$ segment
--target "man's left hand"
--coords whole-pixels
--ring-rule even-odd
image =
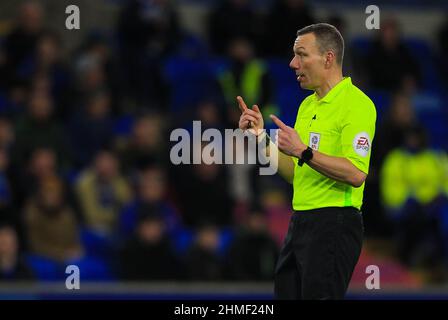
[[[278,118],[274,115],[269,115],[275,124],[279,127],[277,141],[278,148],[285,154],[299,158],[303,152],[307,147],[302,141],[299,135],[295,129],[286,125]]]

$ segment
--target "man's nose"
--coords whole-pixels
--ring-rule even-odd
[[[297,58],[295,56],[290,62],[289,66],[291,67],[289,68],[295,69],[299,69],[299,63]]]

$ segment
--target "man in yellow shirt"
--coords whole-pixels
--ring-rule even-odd
[[[294,210],[275,272],[275,296],[279,299],[343,299],[362,248],[363,224],[361,212],[364,184],[368,171],[373,138],[375,133],[376,111],[374,104],[364,93],[351,83],[351,78],[342,76],[342,65],[344,49],[344,41],[338,30],[333,25],[318,23],[299,30],[293,48],[294,56],[290,63],[302,88],[315,91],[301,102],[294,128],[288,126],[275,116],[270,116],[279,128],[276,144],[279,148],[266,148],[275,151],[277,156],[280,174],[293,184],[294,191],[292,205]],[[264,122],[258,106],[248,109],[242,98],[237,97],[242,113],[239,124],[240,129],[249,131],[257,136],[258,142],[265,146],[272,143],[264,130]]]

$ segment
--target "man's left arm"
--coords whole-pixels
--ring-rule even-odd
[[[355,187],[360,187],[364,182],[367,176],[370,153],[371,138],[353,121],[347,120],[348,125],[344,125],[343,132],[341,136],[342,143],[343,157],[330,156],[314,150],[312,159],[307,162],[309,166],[324,175],[339,182],[345,183]],[[278,147],[285,153],[300,159],[303,153],[308,147],[302,141],[296,130],[286,125],[279,119],[275,116],[270,116],[279,127],[278,140]],[[371,124],[364,131],[371,131],[371,136],[373,136],[375,119],[373,119],[373,128]]]
[[[359,169],[351,162],[347,159],[342,157],[338,157],[326,155],[317,151],[313,150],[313,158],[307,162],[308,165],[320,173],[326,176],[339,182],[345,183],[357,188],[361,186],[364,182],[367,176],[368,175]],[[293,156],[300,158],[301,154],[308,147],[305,145]]]

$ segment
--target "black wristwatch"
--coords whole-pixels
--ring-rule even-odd
[[[299,166],[303,166],[303,164],[308,162],[309,161],[313,158],[313,149],[309,147],[307,147],[307,149],[303,151],[299,160],[298,163]]]

